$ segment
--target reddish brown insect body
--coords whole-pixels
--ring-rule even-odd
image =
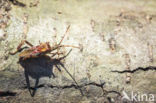
[[[41,55],[43,55],[49,52],[51,52],[51,48],[48,42],[44,43],[39,44],[41,45],[34,46],[25,50],[19,54],[20,58],[23,58],[24,59],[37,57]]]
[[[41,45],[33,46],[32,44],[25,40],[22,41],[17,48],[17,49],[16,51],[12,53],[10,52],[11,55],[17,54],[16,53],[21,51],[22,48],[21,48],[24,43],[28,44],[28,45],[31,47],[23,51],[19,54],[20,58],[22,58],[24,60],[28,58],[33,58],[38,57],[42,55],[45,55],[49,53],[49,54],[53,54],[52,56],[59,54],[63,54],[58,52],[52,53],[52,52],[62,47],[67,47],[80,48],[75,46],[69,45],[61,45],[62,42],[65,36],[65,35],[67,32],[70,26],[68,26],[68,27],[65,34],[64,35],[62,39],[59,43],[60,44],[53,45],[55,46],[50,46],[49,42],[41,43],[39,44]]]

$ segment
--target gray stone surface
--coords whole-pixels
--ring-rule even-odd
[[[154,0],[85,0],[64,0],[66,1],[58,0],[21,0],[12,2],[1,0],[0,5],[3,5],[0,9],[0,16],[1,20],[0,25],[0,93],[4,92],[8,95],[0,98],[0,102],[8,103],[122,103],[123,90],[130,96],[132,92],[140,94],[152,94],[156,97],[156,54],[156,1]],[[58,62],[50,61],[49,58],[41,57],[20,62],[19,62],[19,55],[9,55],[8,51],[15,51],[17,46],[24,38],[24,14],[28,15],[28,22],[27,20],[28,31],[26,39],[34,45],[38,45],[41,42],[50,42],[51,46],[60,41],[68,25],[70,25],[69,31],[62,44],[74,45],[83,47],[83,50],[81,50],[74,48],[65,59],[61,61],[64,66],[60,66]],[[24,70],[29,76],[29,82],[31,87],[31,91],[35,90],[34,87],[36,80],[39,80],[34,97],[31,96],[27,88],[28,83],[25,79]],[[73,80],[65,70],[64,67],[69,71],[78,83],[79,87],[78,87]],[[72,48],[63,48],[60,50],[66,53]],[[59,65],[60,71],[55,67],[55,63]],[[11,97],[11,93],[17,94]],[[84,96],[79,92],[83,92]],[[153,100],[151,103],[155,103]]]

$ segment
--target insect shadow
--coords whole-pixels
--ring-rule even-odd
[[[29,91],[31,96],[33,97],[35,94],[39,83],[39,79],[42,77],[47,77],[51,78],[51,76],[55,77],[54,73],[53,72],[53,67],[56,66],[56,68],[60,71],[61,71],[61,67],[60,69],[58,65],[60,65],[64,68],[66,69],[61,61],[63,59],[68,56],[71,51],[72,50],[70,50],[67,55],[64,56],[56,59],[52,59],[51,57],[46,55],[40,56],[36,58],[31,58],[24,60],[21,58],[19,60],[19,64],[24,68],[24,72],[26,80],[27,87]],[[35,86],[32,88],[30,85],[29,76],[36,80],[35,82]]]

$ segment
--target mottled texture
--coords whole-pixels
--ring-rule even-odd
[[[156,0],[78,0],[20,0],[20,4],[11,2],[12,9],[8,12],[9,16],[8,22],[6,28],[0,28],[0,91],[6,91],[15,92],[17,96],[9,96],[0,98],[0,102],[23,103],[99,103],[121,103],[121,97],[124,91],[130,95],[132,91],[138,93],[156,94],[156,38]],[[23,62],[18,62],[19,58],[18,54],[12,56],[7,53],[10,51],[14,51],[20,42],[24,37],[24,23],[23,18],[26,13],[28,16],[27,26],[29,27],[26,39],[34,45],[38,45],[41,42],[48,42],[52,45],[59,42],[65,32],[68,25],[71,26],[62,44],[74,45],[83,47],[82,51],[74,47],[70,53],[61,63],[64,65],[59,64],[60,70],[56,68],[53,61],[49,61],[49,58],[42,57],[28,60]],[[35,80],[40,79],[36,86],[37,90],[32,98],[27,88],[27,83],[25,80],[24,69],[30,77],[31,92],[34,90]],[[79,88],[67,73],[64,68],[68,70],[78,83]],[[61,51],[67,53],[71,48],[62,48]],[[85,96],[81,95],[80,90],[82,90]]]

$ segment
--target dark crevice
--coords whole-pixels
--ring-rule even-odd
[[[61,86],[54,85],[42,84],[39,85],[35,88],[31,87],[30,89],[36,89],[44,87],[47,87],[60,89],[75,88],[76,89],[83,88],[83,87],[91,85],[103,88],[103,87],[105,83],[103,83],[99,84],[94,82],[89,82],[91,83],[83,84],[78,86],[74,84]],[[28,87],[25,87],[27,86],[23,87],[25,89]]]
[[[0,91],[0,97],[1,97],[14,96],[16,96],[16,93],[15,92],[7,91]]]
[[[93,82],[89,82],[91,83],[81,84],[82,85],[73,84],[61,86],[57,85],[45,84],[41,84],[36,87],[31,87],[30,86],[29,91],[30,89],[35,91],[36,90],[40,88],[48,87],[54,89],[52,88],[61,89],[67,89],[74,88],[80,91],[81,95],[84,96],[84,94],[82,90],[83,87],[89,86],[93,86],[100,87],[103,91],[104,93],[103,87],[105,83],[97,84],[99,83]],[[24,87],[23,88],[23,89],[27,89],[27,86],[26,86]],[[105,92],[107,92],[106,90]]]
[[[139,71],[143,71],[156,70],[156,67],[154,66],[150,66],[148,67],[144,67],[146,68],[140,67],[139,67],[133,70],[129,70],[119,71],[116,70],[111,72],[124,73],[133,73]]]
[[[87,84],[86,83],[86,87],[88,85],[93,85],[98,87],[102,87],[103,89],[103,87],[105,83],[105,82],[99,84],[94,82],[92,82]]]

